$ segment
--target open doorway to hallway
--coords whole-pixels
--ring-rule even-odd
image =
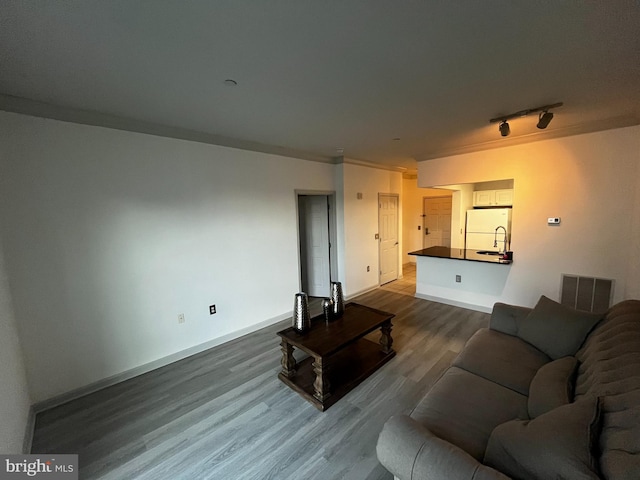
[[[380,289],[404,295],[415,296],[416,288],[416,263],[409,262],[403,265],[403,276],[397,280],[381,286]]]
[[[335,194],[331,192],[296,192],[298,212],[298,232],[300,287],[310,298],[315,297],[320,298],[330,296],[330,282],[334,279],[337,268],[335,246],[336,245]]]
[[[427,235],[424,233],[434,231],[433,219],[426,217],[424,202],[425,197],[449,197],[452,205],[455,203],[452,196],[452,190],[431,188],[420,188],[417,184],[417,176],[406,175],[403,179],[402,208],[402,227],[403,231],[402,244],[402,264],[414,263],[416,258],[408,254],[425,248],[425,243],[438,235]],[[441,243],[443,234],[448,244],[457,248],[460,235],[455,236],[452,230],[453,222],[446,232],[440,232],[440,239],[427,246],[431,246]],[[447,207],[445,214],[451,218],[451,207]],[[446,219],[438,218],[438,224],[446,223]]]

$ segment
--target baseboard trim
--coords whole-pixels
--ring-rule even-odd
[[[68,402],[111,386],[157,369],[241,337],[277,323],[292,317],[293,312],[291,311],[250,326],[183,350],[148,363],[78,388],[32,405],[30,413],[33,412],[33,426],[35,426],[35,415]],[[33,433],[33,427],[29,444],[30,450]],[[25,445],[27,440],[25,436]]]
[[[345,301],[349,301],[359,296],[370,292],[375,290],[379,288],[379,285],[371,287],[362,290],[345,297]]]
[[[25,433],[23,443],[22,454],[30,454],[34,437],[35,427],[36,414],[35,410],[33,406],[31,406],[28,413],[27,420],[25,428]]]
[[[422,294],[416,292],[415,297],[418,298],[435,302],[467,309],[471,310],[478,311],[485,313],[492,313],[492,308],[479,305],[471,304],[445,298]]]

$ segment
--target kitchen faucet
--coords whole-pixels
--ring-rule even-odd
[[[494,247],[498,247],[497,233],[499,229],[503,229],[504,231],[504,237],[503,242],[504,246],[502,251],[499,250],[499,253],[503,253],[507,251],[507,245],[506,247],[507,241],[507,233],[506,228],[502,226],[498,226],[495,230],[494,235]]]

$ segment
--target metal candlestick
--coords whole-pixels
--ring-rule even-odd
[[[331,282],[331,299],[333,303],[332,311],[334,319],[340,317],[344,314],[344,302],[341,282]]]
[[[301,292],[294,295],[295,296],[293,314],[293,328],[299,332],[307,331],[311,325],[311,321],[308,303],[308,298],[307,293]]]
[[[328,322],[332,320],[333,318],[333,301],[329,298],[324,298],[322,302],[322,307],[325,319]]]

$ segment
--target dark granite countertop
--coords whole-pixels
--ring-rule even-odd
[[[434,246],[426,249],[410,252],[409,255],[432,257],[471,261],[487,263],[507,265],[511,263],[511,260],[503,260],[501,256],[495,255],[478,254],[476,250],[470,250],[438,246]]]

